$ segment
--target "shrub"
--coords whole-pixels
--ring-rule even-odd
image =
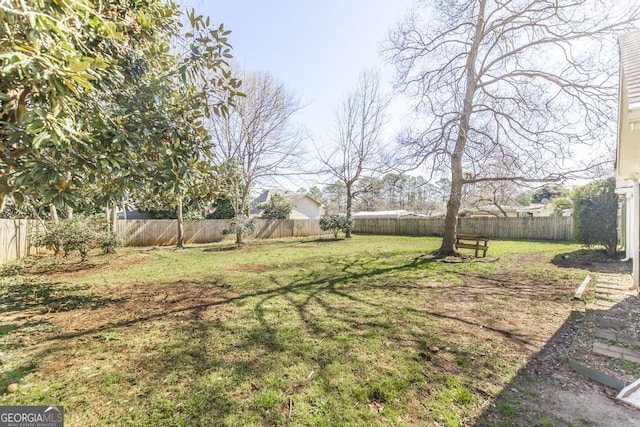
[[[121,236],[116,233],[112,231],[105,231],[100,234],[99,239],[99,245],[105,254],[115,253],[117,247],[122,246],[123,240]]]
[[[341,232],[345,233],[352,228],[352,220],[348,219],[345,215],[340,215],[334,214],[328,215],[326,214],[321,217],[320,222],[320,226],[321,230],[326,231],[331,231],[334,235],[334,239],[338,239],[338,233]]]
[[[576,189],[574,196],[574,228],[577,241],[587,247],[598,245],[603,245],[609,256],[614,256],[617,252],[617,217],[618,197],[615,192],[615,178],[610,178],[596,181]]]
[[[107,230],[106,221],[102,218],[77,215],[69,219],[62,220],[57,224],[50,223],[47,228],[36,233],[31,237],[35,246],[44,246],[52,248],[57,256],[62,250],[64,257],[75,251],[78,251],[83,261],[87,258],[89,252],[92,248],[101,247],[105,253],[111,253],[115,252],[115,248],[122,243],[121,238],[114,233]]]
[[[245,235],[251,234],[255,231],[256,225],[256,219],[244,216],[242,217],[237,217],[232,219],[229,228],[223,230],[223,235],[234,234],[236,235],[236,242],[238,246],[242,245],[243,241]]]
[[[562,217],[565,211],[573,209],[573,200],[569,197],[559,197],[554,199],[553,199],[551,203],[553,207],[553,212],[552,210],[551,216],[556,217]]]
[[[212,207],[214,210],[205,217],[208,219],[231,219],[234,217],[235,213],[232,201],[226,198],[220,198],[215,200]]]
[[[261,217],[267,219],[287,219],[289,216],[295,204],[284,197],[280,194],[274,193],[270,198],[268,202],[261,204],[256,207],[263,210]]]

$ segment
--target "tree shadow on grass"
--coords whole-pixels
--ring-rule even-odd
[[[44,283],[21,283],[5,285],[0,290],[0,299],[2,303],[0,307],[0,313],[22,312],[35,309],[36,313],[43,314],[70,311],[82,308],[89,308],[93,309],[121,302],[124,298],[117,298],[105,297],[89,291],[90,287],[86,285],[70,285],[59,282],[46,282]]]
[[[304,240],[303,239],[300,243],[304,244],[305,243],[331,243],[345,241],[350,241],[344,237],[338,237],[337,239],[332,236],[322,236],[314,239]]]
[[[55,274],[74,273],[91,270],[96,268],[105,266],[109,264],[109,260],[94,260],[96,259],[82,261],[78,259],[77,261],[71,261],[67,258],[54,257],[48,256],[43,258],[37,257],[22,259],[3,265],[0,270],[0,276],[5,277],[10,277],[18,275],[36,276],[41,275]]]
[[[242,247],[238,247],[240,246],[234,244],[234,245],[225,246],[221,246],[208,248],[203,250],[203,252],[221,252],[238,250]]]
[[[604,371],[601,366],[591,364],[590,359],[582,360],[575,355],[572,347],[577,335],[585,333],[580,329],[585,317],[583,311],[573,311],[545,344],[543,348],[534,355],[528,361],[499,393],[491,399],[491,403],[475,421],[474,426],[525,426],[558,425],[626,426],[636,425],[640,412],[636,409],[631,409],[615,399],[618,390],[592,380],[574,370],[571,363],[579,365],[575,368],[595,377],[601,378],[603,382],[611,384],[620,381]],[[580,361],[570,361],[570,356]]]
[[[432,256],[422,255],[389,265],[377,265],[381,257],[355,257],[342,263],[339,269],[326,270],[327,259],[311,267],[305,260],[282,267],[305,272],[298,277],[284,281],[275,273],[268,276],[268,282],[245,289],[237,285],[228,290],[205,283],[169,282],[160,286],[174,292],[171,297],[133,301],[140,296],[127,295],[110,303],[117,305],[127,300],[132,307],[153,307],[150,313],[130,312],[126,319],[111,317],[94,326],[50,336],[46,353],[36,354],[31,361],[52,354],[59,358],[67,357],[68,347],[90,342],[108,331],[119,331],[125,338],[162,325],[162,339],[138,353],[128,353],[126,360],[132,372],[130,382],[122,384],[125,389],[148,384],[136,401],[140,409],[131,417],[133,422],[181,423],[195,425],[214,420],[220,424],[285,424],[292,421],[300,425],[326,424],[331,425],[384,423],[406,410],[406,395],[412,394],[425,418],[435,410],[427,405],[443,378],[460,377],[476,395],[485,396],[486,388],[474,381],[485,381],[501,358],[492,354],[496,341],[518,352],[526,352],[534,338],[523,332],[510,329],[507,322],[490,324],[490,319],[474,316],[473,311],[448,309],[448,302],[471,301],[482,307],[483,297],[505,293],[530,304],[538,302],[533,292],[522,293],[517,281],[506,288],[501,280],[473,280],[460,274],[456,266],[447,267],[446,274],[458,274],[459,281],[424,282],[421,278],[437,267]],[[105,363],[97,378],[109,376],[117,364]],[[117,391],[102,391],[108,401],[119,401]],[[460,330],[483,339],[460,340]],[[34,305],[46,303],[45,294]],[[22,305],[28,304],[29,296],[23,296]],[[126,343],[116,348],[126,350]]]

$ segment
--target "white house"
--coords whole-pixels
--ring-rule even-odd
[[[260,216],[263,211],[257,207],[269,201],[273,194],[280,194],[287,200],[295,204],[289,216],[289,219],[319,219],[323,213],[323,204],[308,194],[300,194],[292,192],[277,190],[265,190],[251,202],[251,207],[250,216]]]
[[[623,216],[621,227],[625,244],[627,258],[633,258],[633,276],[636,287],[640,282],[640,138],[640,29],[619,36],[620,62],[620,82],[617,151],[615,174],[617,182],[616,192],[624,198],[622,206]]]

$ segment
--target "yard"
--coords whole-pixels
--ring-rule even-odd
[[[67,425],[189,425],[449,425],[571,425],[572,421],[545,408],[543,397],[532,391],[512,397],[515,384],[537,381],[523,370],[551,339],[584,309],[582,303],[570,300],[586,271],[552,263],[561,254],[578,252],[577,244],[491,240],[488,258],[461,262],[435,262],[428,253],[440,244],[437,238],[357,235],[351,240],[295,239],[256,241],[237,250],[227,242],[185,248],[124,248],[117,255],[93,256],[87,262],[43,257],[6,265],[0,278],[0,322],[3,384],[18,381],[19,392],[0,396],[0,405],[64,404]],[[562,357],[547,362],[563,365]]]

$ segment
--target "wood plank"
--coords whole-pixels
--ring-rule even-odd
[[[457,243],[456,242],[456,247],[458,248],[471,249],[475,249],[482,250],[486,251],[488,248],[488,246],[477,244]]]
[[[472,234],[467,234],[457,233],[456,236],[456,238],[462,239],[479,240],[488,240],[487,236]]]
[[[587,275],[581,284],[576,291],[574,295],[573,299],[581,299],[583,294],[586,289],[587,286],[591,280],[591,276]]]
[[[598,342],[594,342],[592,349],[594,353],[604,355],[610,357],[627,360],[636,363],[640,363],[640,353],[634,351],[627,348],[610,345]]]
[[[635,338],[631,336],[619,333],[597,329],[594,333],[594,336],[598,338],[605,339],[622,343],[636,346],[640,346],[640,341],[636,336]]]

